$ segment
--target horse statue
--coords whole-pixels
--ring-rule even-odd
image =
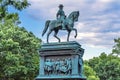
[[[64,23],[65,28],[64,29],[62,25],[58,25],[58,21],[56,20],[47,20],[45,24],[45,27],[43,31],[42,36],[45,34],[49,26],[49,30],[47,34],[47,43],[49,43],[49,41],[48,41],[50,33],[53,31],[55,32],[54,35],[54,37],[58,39],[59,43],[60,42],[60,38],[57,37],[57,35],[60,29],[61,30],[67,30],[68,34],[67,39],[67,41],[69,41],[69,37],[72,30],[76,31],[75,32],[75,36],[74,36],[76,39],[77,35],[77,29],[73,28],[74,26],[74,22],[77,22],[78,20],[79,15],[79,11],[74,11],[67,17],[66,18],[63,23]]]

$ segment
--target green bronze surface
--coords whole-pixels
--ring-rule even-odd
[[[40,59],[40,69],[39,74],[36,79],[37,80],[86,80],[86,79],[83,74],[83,60],[82,58],[84,53],[84,49],[83,48],[82,49],[80,44],[74,41],[71,41],[69,42],[52,43],[46,43],[42,44],[42,45],[39,51]]]
[[[57,43],[59,42],[53,43],[48,43],[50,44],[46,43],[42,44],[40,51],[43,50],[53,50],[66,49],[73,49],[81,47],[81,45],[74,41],[69,41],[71,42],[63,42]]]
[[[74,28],[74,22],[77,22],[78,20],[79,15],[79,11],[74,11],[71,13],[70,13],[68,17],[66,16],[63,10],[63,6],[62,3],[59,7],[59,9],[56,15],[57,19],[58,20],[47,20],[45,24],[45,27],[42,33],[42,37],[46,32],[48,28],[49,30],[47,34],[47,43],[49,43],[49,36],[53,30],[55,32],[54,35],[54,37],[58,39],[59,42],[61,42],[59,37],[57,35],[60,29],[61,30],[67,30],[68,34],[67,41],[69,41],[69,37],[72,30],[75,31],[75,36],[74,36],[76,39],[77,35],[77,29]]]
[[[39,70],[39,74],[36,78],[35,80],[86,80],[86,79],[83,73],[83,60],[84,50],[85,49],[81,48],[81,45],[75,41],[69,41],[70,32],[73,30],[75,31],[75,39],[77,36],[77,29],[74,28],[74,22],[78,21],[79,13],[79,11],[73,11],[68,17],[66,16],[64,10],[63,12],[63,7],[64,7],[61,3],[59,6],[59,9],[56,15],[57,20],[47,20],[45,24],[45,27],[43,31],[42,36],[46,33],[47,29],[49,29],[48,33],[47,34],[47,43],[43,43],[40,48],[39,50],[40,62]],[[67,42],[61,42],[60,40],[57,36],[57,34],[59,30],[67,30],[68,32]],[[49,43],[49,36],[52,31],[54,31],[55,32],[54,37],[58,39],[59,42]]]
[[[86,80],[86,78],[78,76],[73,76],[69,75],[71,76],[46,76],[40,77],[38,76],[36,80]]]

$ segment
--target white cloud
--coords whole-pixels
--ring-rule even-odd
[[[78,41],[83,44],[89,44],[89,46],[96,47],[96,46],[101,47],[108,47],[113,46],[113,39],[116,38],[120,37],[120,19],[120,15],[119,17],[120,11],[117,9],[112,8],[116,6],[111,4],[113,3],[115,4],[120,2],[116,0],[53,0],[55,1],[51,0],[30,0],[28,1],[32,4],[31,5],[28,9],[28,14],[36,19],[44,20],[44,21],[48,19],[56,19],[56,13],[58,9],[58,5],[61,4],[65,5],[64,10],[67,15],[71,12],[74,11],[79,10],[80,12],[79,22],[75,24],[75,28],[78,30],[78,34],[77,41]],[[62,38],[62,41],[66,41],[67,34],[65,35],[59,35],[60,38]],[[72,32],[70,38],[73,40],[77,40],[72,36],[75,35],[74,32]],[[52,41],[56,41],[57,40],[53,37],[52,36]],[[115,9],[113,11],[112,13],[112,9]]]
[[[100,2],[107,3],[113,2],[115,0],[99,0]]]

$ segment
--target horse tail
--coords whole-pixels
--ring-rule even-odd
[[[43,31],[42,36],[45,34],[49,26],[50,20],[47,20],[45,24],[45,27]]]

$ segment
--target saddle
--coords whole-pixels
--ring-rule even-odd
[[[63,21],[61,21],[57,20],[57,24],[56,27],[61,27],[62,31],[63,30],[67,29],[65,27],[65,23],[64,25]]]

